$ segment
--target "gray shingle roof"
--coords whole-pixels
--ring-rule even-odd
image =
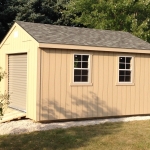
[[[85,28],[73,27],[54,25],[27,22],[17,21],[16,23],[18,24],[39,43],[56,44],[76,45],[85,46],[107,47],[118,48],[138,49],[150,49],[150,44],[138,38],[127,32],[121,31],[113,31],[107,30],[91,29]]]

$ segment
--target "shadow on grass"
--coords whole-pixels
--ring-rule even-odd
[[[83,149],[89,148],[90,143],[94,143],[94,145],[94,146],[98,148],[99,144],[100,144],[102,139],[109,135],[114,134],[120,131],[121,129],[121,123],[107,123],[98,125],[91,126],[79,127],[75,127],[67,129],[58,129],[46,131],[36,132],[34,132],[27,134],[16,135],[0,136],[0,149],[18,149],[16,150],[22,149],[20,150],[29,149],[33,149],[40,150],[44,149],[51,150],[58,150],[77,149],[83,147],[85,148]],[[94,141],[96,139],[98,140],[95,144]]]

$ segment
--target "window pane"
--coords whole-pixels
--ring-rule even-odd
[[[75,69],[74,71],[74,75],[81,75],[81,70],[79,70]]]
[[[82,76],[82,81],[84,82],[88,82],[88,76]]]
[[[130,64],[126,64],[126,69],[130,69]]]
[[[89,55],[83,55],[82,57],[82,61],[88,61]]]
[[[74,82],[88,82],[88,81],[89,69],[88,71],[89,65],[88,67],[89,63],[89,57],[91,56],[87,55],[83,55],[78,54],[74,55]],[[85,69],[82,69],[83,68]]]
[[[74,68],[81,68],[81,62],[74,62]]]
[[[125,75],[125,71],[119,71],[119,75]]]
[[[74,76],[74,82],[83,82],[81,80],[81,76]]]
[[[121,64],[120,62],[119,67],[119,69],[125,69],[125,64]]]
[[[88,75],[88,70],[82,70],[82,75]]]
[[[88,62],[82,62],[82,68],[88,68]]]
[[[125,57],[119,57],[119,62],[125,63]]]
[[[119,82],[124,82],[124,76],[119,76]]]
[[[125,80],[126,82],[130,82],[131,81],[131,77],[129,76],[125,76]]]
[[[131,65],[131,63],[132,57],[119,57],[119,82],[131,82],[131,78],[132,72],[130,71],[132,63]]]
[[[126,71],[126,75],[130,76],[131,75],[131,71]]]
[[[74,55],[74,61],[81,61],[81,55]]]
[[[126,63],[131,63],[131,57],[126,57]]]

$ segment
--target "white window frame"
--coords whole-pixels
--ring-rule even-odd
[[[117,73],[118,71],[117,75],[118,74],[117,84],[120,85],[134,85],[133,81],[133,77],[134,73],[133,74],[134,68],[134,56],[128,56],[124,55],[126,56],[122,55],[117,57],[119,58],[117,59],[118,61],[118,66]],[[120,76],[119,72],[120,70],[125,71],[131,71],[131,81],[129,82],[120,82],[119,79],[119,74]],[[130,67],[131,65],[130,69],[121,69],[119,68],[120,62],[119,64],[120,58],[121,57],[126,57],[124,58],[129,57],[131,58]]]
[[[70,85],[92,85],[91,80],[91,58],[92,58],[91,54],[87,53],[74,53],[72,57],[73,57],[72,70],[72,84]],[[89,56],[88,63],[88,68],[74,68],[74,60],[75,62],[74,57],[75,55],[79,55],[83,56],[84,55],[88,55]],[[76,69],[79,70],[77,69],[82,70],[88,70],[88,81],[86,82],[74,82],[74,70]],[[82,60],[81,62],[83,62]]]

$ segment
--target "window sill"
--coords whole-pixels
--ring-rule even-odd
[[[116,83],[116,86],[134,86],[136,84],[132,83]]]
[[[70,86],[93,86],[93,83],[71,83]]]

